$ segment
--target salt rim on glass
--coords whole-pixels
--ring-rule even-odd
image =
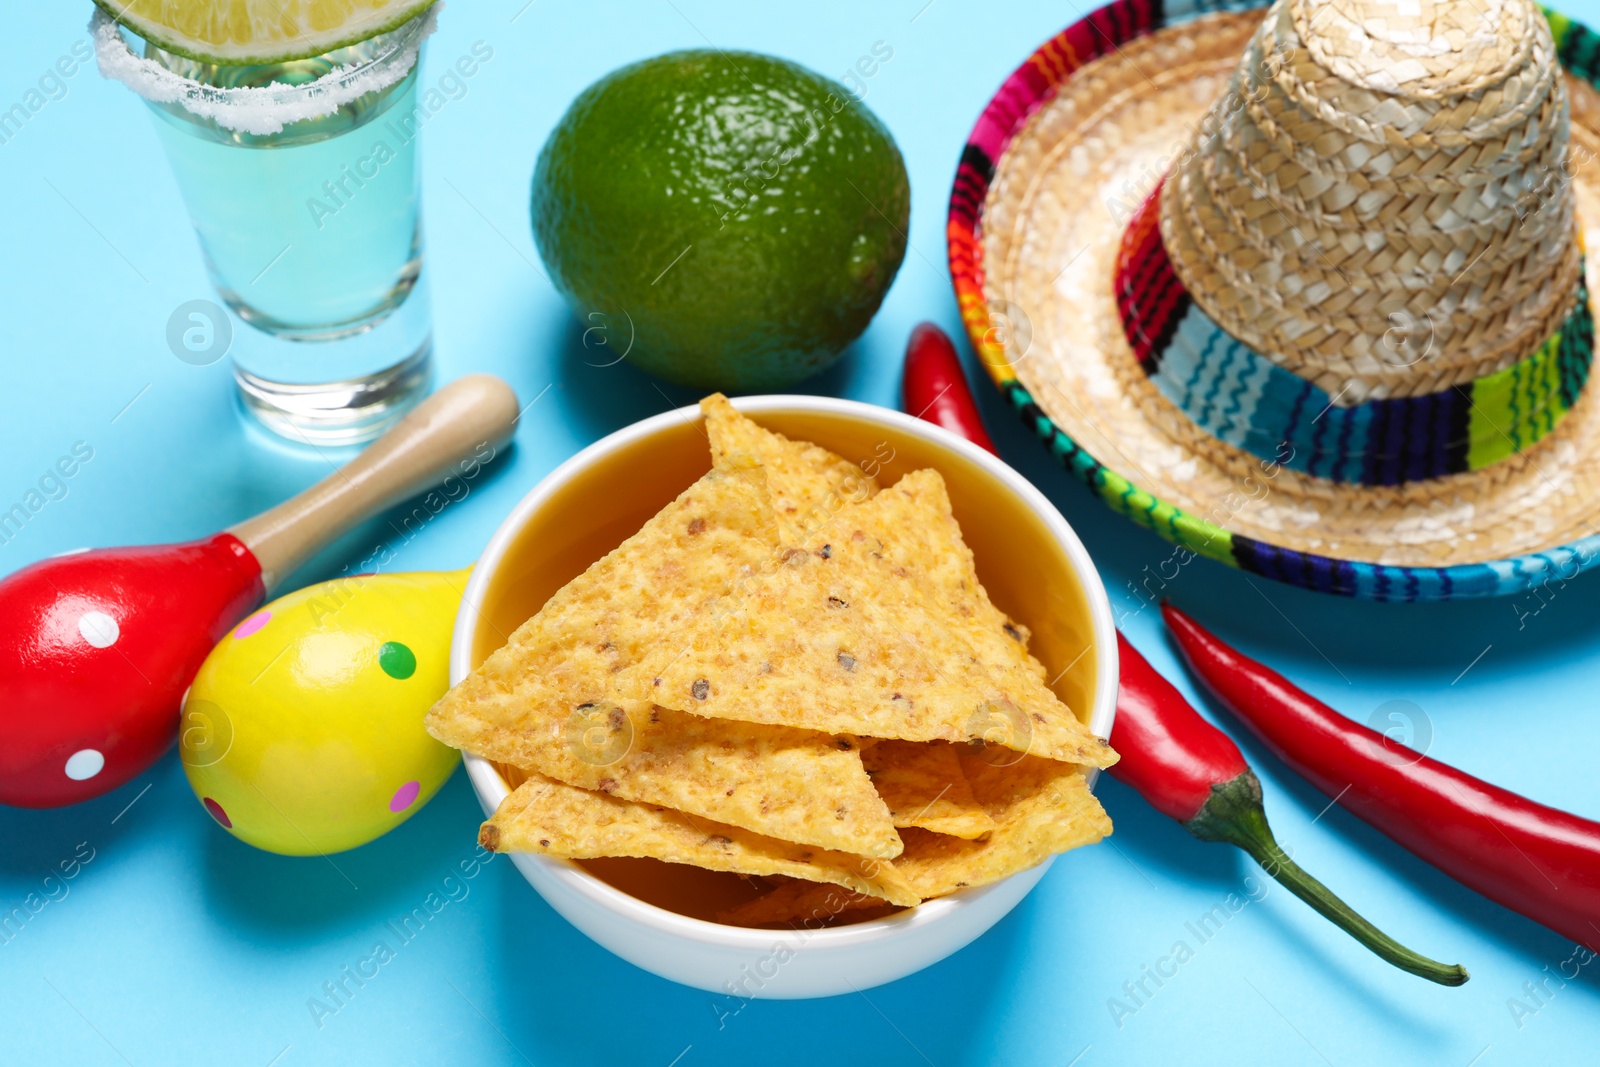
[[[423,41],[435,30],[439,3],[387,36],[396,38],[393,49],[365,62],[335,68],[313,82],[295,86],[281,85],[223,88],[204,85],[134,54],[118,23],[97,6],[89,24],[100,72],[106,78],[121,82],[153,103],[177,104],[191,113],[232,131],[259,136],[276,134],[295,122],[327,116],[360,97],[386,88],[407,76],[417,61]]]

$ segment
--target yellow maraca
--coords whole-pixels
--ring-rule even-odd
[[[283,596],[245,619],[218,643],[197,674],[183,704],[179,749],[192,789],[213,818],[235,836],[259,848],[288,855],[326,854],[359,846],[391,830],[423,806],[446,781],[459,761],[459,754],[429,737],[422,724],[426,711],[447,689],[451,631],[468,571],[354,576],[320,583]]]

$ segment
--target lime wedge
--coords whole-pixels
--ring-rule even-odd
[[[431,6],[436,0],[94,0],[111,17],[164,50],[199,61],[225,65],[257,65],[317,56],[397,28]]]

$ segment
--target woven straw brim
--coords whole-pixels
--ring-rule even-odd
[[[1112,289],[1116,255],[1128,215],[1161,179],[1216,99],[1223,95],[1262,11],[1210,15],[1128,40],[1070,74],[1017,130],[994,163],[969,259],[956,230],[962,191],[959,178],[952,211],[952,268],[965,317],[991,373],[1037,423],[1042,436],[1062,435],[1056,450],[1112,503],[1165,535],[1212,557],[1290,581],[1345,594],[1384,596],[1370,585],[1442,568],[1444,576],[1406,594],[1408,599],[1504,593],[1529,585],[1515,578],[1521,558],[1600,537],[1600,399],[1592,385],[1556,429],[1533,447],[1478,471],[1391,487],[1343,486],[1269,465],[1201,430],[1161,395],[1138,367],[1125,339]],[[1600,248],[1600,96],[1586,83],[1570,78],[1577,209],[1588,249]],[[1241,560],[1234,538],[1298,568],[1352,560],[1364,574],[1297,577]],[[1452,589],[1453,567],[1493,563],[1482,578]],[[1591,290],[1600,292],[1600,254],[1587,263]],[[981,288],[982,305],[963,289],[963,274]]]

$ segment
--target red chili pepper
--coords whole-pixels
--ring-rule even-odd
[[[984,428],[978,408],[951,340],[940,328],[924,321],[913,329],[907,347],[903,377],[903,406],[908,413],[952,431],[992,453],[998,455],[998,451]]]
[[[1379,956],[1399,968],[1444,985],[1460,985],[1469,979],[1464,967],[1441,964],[1400,945],[1368,922],[1288,857],[1275,840],[1264,813],[1260,782],[1233,741],[1199,715],[1178,691],[1119,632],[1120,684],[1117,711],[1110,742],[1121,758],[1109,773],[1138,791],[1153,807],[1178,821],[1200,840],[1225,842],[1243,849],[1282,885]]]
[[[1276,672],[1232,649],[1178,609],[1164,603],[1163,614],[1190,666],[1212,692],[1281,760],[1380,831],[1466,885],[1594,951],[1600,951],[1600,824],[1529,800],[1391,742],[1380,733],[1352,721],[1293,685]]]
[[[1111,743],[1122,757],[1110,772],[1140,793],[1155,808],[1173,818],[1201,840],[1223,841],[1241,847],[1281,884],[1385,960],[1409,972],[1446,985],[1461,985],[1469,977],[1462,967],[1437,963],[1400,945],[1362,918],[1290,859],[1275,842],[1262,807],[1260,785],[1235,743],[1203,717],[1118,633],[1121,685]],[[951,343],[937,327],[924,323],[915,329],[908,347],[904,392],[907,410],[949,429],[993,451]]]
[[[1201,717],[1177,689],[1146,660],[1119,631],[1120,687],[1111,745],[1122,757],[1111,773],[1135,790],[1160,812],[1186,825],[1200,816],[1220,788],[1252,772],[1240,750],[1229,737]]]

